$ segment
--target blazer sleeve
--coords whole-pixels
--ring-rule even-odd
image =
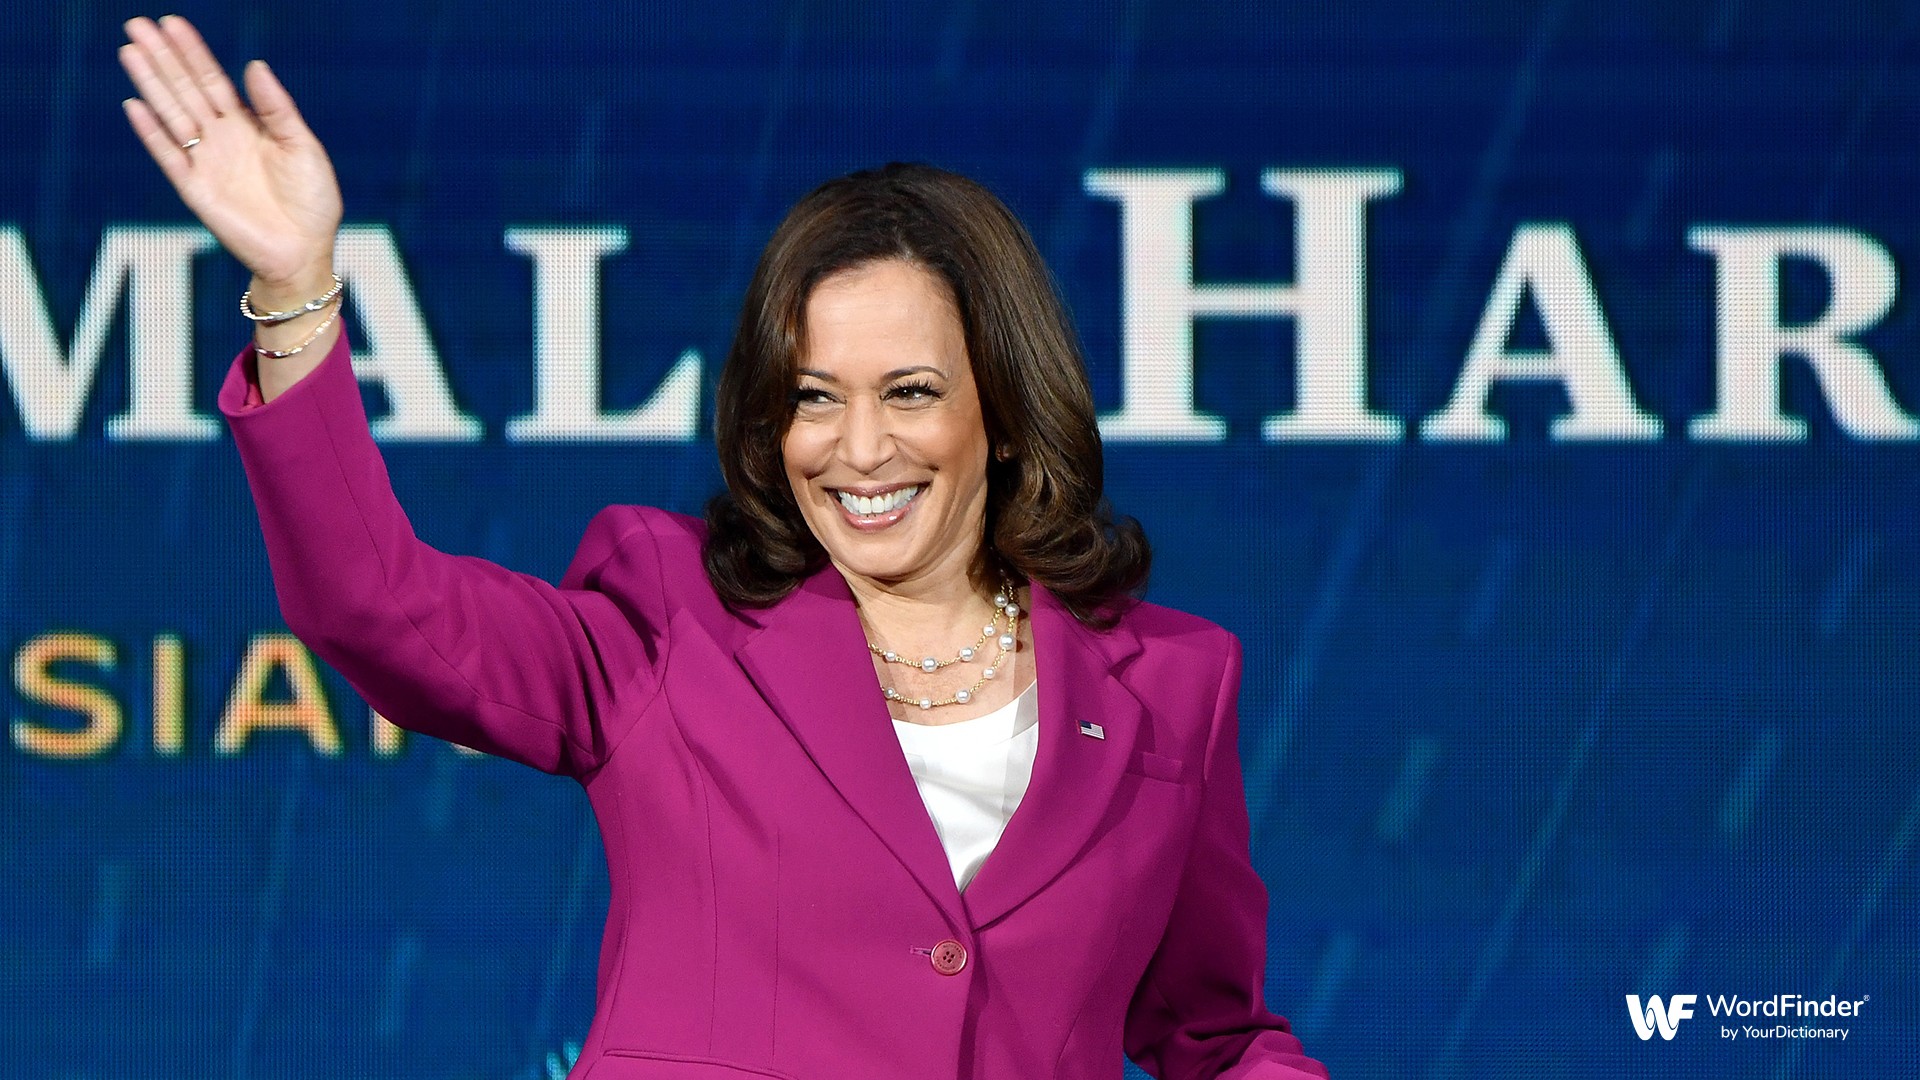
[[[1250,861],[1250,825],[1238,747],[1237,701],[1242,667],[1242,648],[1236,637],[1225,631],[1227,656],[1205,754],[1202,807],[1167,928],[1128,1007],[1123,1044],[1128,1056],[1158,1080],[1297,1080],[1328,1075],[1325,1065],[1307,1056],[1285,1019],[1265,1010],[1263,1000],[1268,894]]]
[[[603,763],[625,717],[635,716],[656,690],[664,648],[662,575],[644,507],[609,507],[593,518],[559,587],[481,559],[443,553],[417,538],[391,487],[381,454],[372,439],[344,333],[319,366],[269,403],[259,403],[252,349],[243,350],[229,370],[217,400],[236,442],[258,513],[282,615],[290,630],[394,724],[558,774],[581,776]]]

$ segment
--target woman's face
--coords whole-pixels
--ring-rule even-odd
[[[884,259],[832,274],[816,284],[805,306],[806,333],[794,395],[793,418],[782,447],[786,474],[803,517],[832,560],[842,571],[885,584],[934,583],[967,573],[983,535],[987,494],[988,437],[957,308],[946,283],[933,273],[899,259]]]

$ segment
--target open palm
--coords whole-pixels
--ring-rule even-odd
[[[289,283],[312,278],[315,268],[328,267],[343,208],[339,188],[325,150],[304,123],[290,95],[263,61],[251,61],[243,75],[251,108],[240,97],[192,24],[177,15],[157,21],[137,17],[124,25],[130,41],[119,50],[120,61],[141,95],[124,103],[129,123],[185,203],[229,252],[264,282]]]

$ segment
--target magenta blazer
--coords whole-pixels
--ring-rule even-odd
[[[611,885],[592,1024],[572,1080],[927,1080],[1118,1080],[1124,1053],[1162,1080],[1325,1078],[1282,1019],[1263,1008],[1267,892],[1252,866],[1235,712],[1242,653],[1234,636],[1201,618],[1142,603],[1107,633],[1084,628],[1041,586],[1032,588],[1031,621],[1040,691],[1038,754],[1029,790],[989,858],[961,893],[890,724],[847,583],[830,565],[771,608],[735,612],[722,604],[703,571],[699,520],[640,506],[609,506],[593,518],[559,587],[477,558],[444,554],[416,538],[372,440],[344,339],[312,374],[261,406],[250,351],[237,357],[219,393],[255,499],[286,625],[395,724],[578,780],[602,829]]]

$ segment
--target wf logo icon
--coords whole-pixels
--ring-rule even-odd
[[[1663,1040],[1669,1041],[1674,1038],[1679,1022],[1692,1016],[1697,995],[1668,995],[1664,1005],[1659,995],[1650,995],[1643,1009],[1639,995],[1626,995],[1626,1003],[1637,1034],[1642,1041],[1649,1041],[1657,1028]]]

